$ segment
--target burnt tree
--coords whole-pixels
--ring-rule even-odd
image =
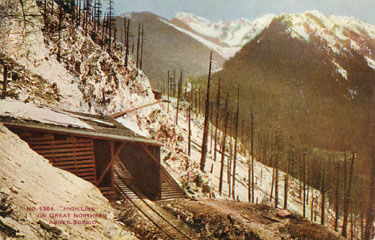
[[[221,163],[220,168],[219,187],[219,193],[221,196],[222,192],[223,172],[224,170],[225,151],[226,138],[227,134],[228,115],[229,115],[227,111],[228,101],[228,94],[227,92],[226,97],[224,111],[225,115],[224,128],[224,134],[222,139],[221,148]]]
[[[240,94],[239,89],[239,85],[237,88],[237,107],[236,111],[235,128],[235,139],[234,148],[233,165],[232,184],[232,196],[234,200],[235,198],[235,193],[236,175],[236,170],[237,152],[237,148],[238,134],[238,130],[239,112],[239,98]]]
[[[211,72],[212,62],[212,52],[210,52],[209,69],[208,73],[207,88],[206,98],[205,111],[204,125],[202,141],[201,154],[200,167],[201,171],[203,171],[204,172],[206,160],[207,150],[208,131],[209,115],[209,109],[210,89]]]

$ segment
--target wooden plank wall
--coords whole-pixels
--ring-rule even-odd
[[[97,180],[96,173],[95,165],[94,146],[92,139],[87,139],[72,137],[68,137],[65,139],[59,140],[55,140],[54,135],[45,135],[40,137],[31,137],[28,142],[31,148],[39,154],[48,159],[52,164],[54,166],[72,173],[94,184],[95,185]]]
[[[10,129],[13,131],[29,144],[30,148],[50,161],[53,166],[70,172],[97,186],[98,179],[96,165],[101,159],[96,160],[94,139],[86,138],[81,138],[72,136],[44,133],[19,129]],[[98,187],[104,196],[111,201],[115,199],[116,194],[114,186],[100,186]]]

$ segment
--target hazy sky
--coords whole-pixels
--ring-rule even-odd
[[[262,16],[269,13],[280,14],[285,12],[292,13],[299,13],[308,10],[318,10],[327,15],[351,16],[375,25],[375,0],[115,0],[115,12],[119,15],[125,12],[140,11],[149,11],[166,18],[170,19],[174,17],[176,13],[181,11],[190,12],[214,21],[227,20],[231,20],[243,17],[247,18],[251,20]]]

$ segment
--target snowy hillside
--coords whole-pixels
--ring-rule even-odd
[[[221,43],[226,45],[230,47],[240,47],[244,45],[253,39],[269,25],[276,16],[272,14],[266,15],[253,21],[251,21],[245,18],[241,18],[233,21],[221,21],[217,23],[214,23],[204,18],[195,15],[190,13],[181,12],[177,14],[175,18],[181,21],[198,34],[209,38],[218,39]]]
[[[286,31],[293,37],[305,41],[310,41],[312,37],[319,38],[323,47],[331,57],[331,61],[336,67],[336,71],[346,80],[348,79],[347,72],[340,64],[336,62],[335,57],[352,57],[355,53],[362,56],[367,63],[369,67],[375,69],[375,54],[374,50],[375,32],[375,26],[353,18],[347,17],[326,16],[317,11],[312,11],[301,14],[285,14],[280,17],[282,22],[286,25]]]
[[[2,125],[0,125],[0,159],[1,163],[0,174],[0,198],[1,202],[0,215],[0,238],[7,236],[19,238],[34,239],[46,238],[51,239],[66,239],[70,238],[81,239],[137,239],[124,230],[121,225],[114,220],[114,212],[107,200],[94,185],[68,172],[52,167],[47,160],[30,149],[28,145],[17,136]],[[63,207],[87,206],[96,210],[84,213],[101,214],[93,224],[93,218],[87,217],[74,217],[74,214],[82,214],[74,210],[64,210]],[[69,221],[76,224],[56,224],[57,221]],[[53,205],[55,209],[45,210]],[[91,222],[87,225],[77,222]],[[40,216],[40,214],[46,214],[45,218]]]
[[[326,16],[318,11],[310,11],[300,14],[283,14],[279,16],[269,14],[257,19],[253,21],[243,18],[232,21],[222,21],[215,23],[209,20],[195,15],[191,13],[181,12],[170,22],[179,30],[192,36],[212,49],[222,53],[222,56],[227,59],[232,56],[243,46],[253,40],[273,22],[280,19],[287,27],[286,30],[291,36],[308,42],[312,36],[319,37],[327,50],[334,54],[346,54],[350,56],[351,52],[353,51],[363,55],[370,66],[375,69],[375,59],[374,54],[370,49],[375,38],[375,28],[374,26],[353,18],[346,17]],[[345,70],[337,66],[338,71],[345,77]]]

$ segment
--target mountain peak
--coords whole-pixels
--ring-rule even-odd
[[[192,13],[184,12],[178,12],[175,17],[175,18],[181,20],[179,21],[187,22],[192,22],[190,21],[198,22],[202,22],[211,23],[213,22],[207,19],[196,15]]]
[[[213,22],[205,18],[196,15],[192,13],[182,12],[178,12],[175,18],[184,24],[195,33],[206,38],[211,39],[215,39],[225,46],[230,47],[235,47],[237,48],[242,46],[253,39],[261,32],[272,22],[276,15],[270,14],[264,16],[254,21],[250,21],[249,19],[242,17],[238,19],[231,21],[227,21]]]

